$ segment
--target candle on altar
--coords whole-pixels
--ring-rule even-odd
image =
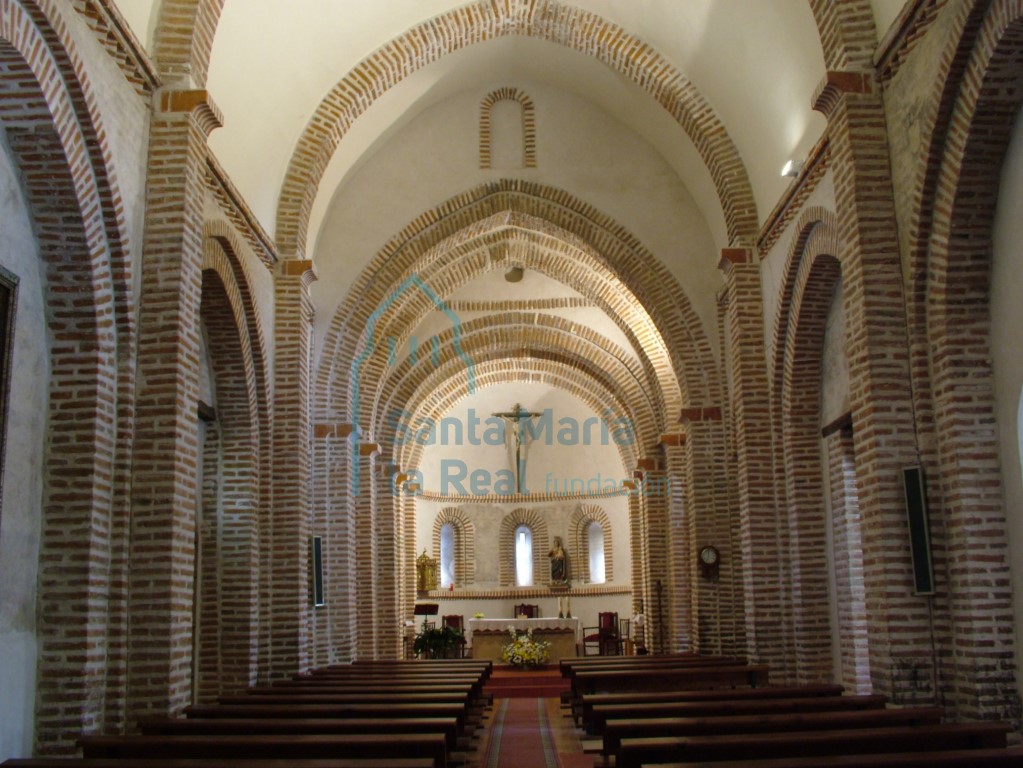
[[[558,602],[558,612],[559,618],[563,617],[563,610],[562,599],[559,595]]]

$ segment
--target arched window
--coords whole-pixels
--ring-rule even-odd
[[[440,588],[448,588],[455,582],[455,537],[454,526],[450,523],[445,523],[440,530]]]
[[[532,532],[527,525],[519,525],[515,531],[515,569],[517,586],[532,586],[533,581]]]
[[[605,574],[604,528],[598,522],[594,521],[589,524],[587,533],[588,537],[589,570],[590,582],[597,584],[604,583],[606,579]]]

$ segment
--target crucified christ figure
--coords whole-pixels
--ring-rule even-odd
[[[524,486],[524,461],[521,456],[523,437],[522,421],[528,419],[542,416],[542,414],[524,410],[517,402],[511,411],[494,413],[493,416],[503,419],[511,424],[515,451],[515,465],[516,493],[526,493]]]

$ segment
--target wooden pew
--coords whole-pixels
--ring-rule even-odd
[[[42,758],[11,758],[0,765],[16,768],[432,768],[434,761],[428,758],[350,759],[341,758],[308,760],[294,759],[265,759],[217,760],[215,764],[207,759],[133,759],[129,762],[119,758],[90,758],[46,757]]]
[[[407,704],[385,703],[357,703],[335,704],[203,705],[193,705],[185,708],[184,715],[190,719],[272,719],[293,718],[304,719],[317,718],[334,719],[368,717],[415,718],[454,717],[458,723],[460,731],[465,732],[468,723],[466,706],[463,702],[447,703],[428,702]]]
[[[815,731],[933,725],[941,723],[943,712],[941,707],[920,707],[864,710],[843,712],[805,712],[726,716],[690,717],[673,717],[608,720],[604,725],[602,754],[606,756],[616,754],[623,739],[630,738],[702,736],[729,734],[775,733],[798,731]]]
[[[622,669],[579,671],[573,675],[573,694],[577,696],[601,692],[682,690],[696,688],[731,687],[740,686],[754,688],[766,686],[768,682],[769,668],[767,664],[737,666],[658,668],[627,670]]]
[[[374,689],[379,690],[433,691],[468,690],[473,699],[482,699],[484,695],[484,682],[477,678],[451,677],[424,678],[408,677],[383,677],[322,677],[277,681],[271,686],[252,688],[248,691],[330,691],[343,692],[347,689],[357,691]]]
[[[997,722],[978,722],[904,727],[875,728],[683,737],[629,738],[621,740],[616,759],[616,768],[638,768],[646,764],[729,760],[746,762],[778,757],[801,757],[922,751],[1005,748],[1009,724]]]
[[[470,704],[468,694],[460,692],[428,693],[418,692],[366,691],[362,693],[331,694],[327,693],[313,693],[291,694],[284,692],[268,694],[237,694],[218,697],[218,702],[225,705],[274,704],[303,704],[392,703],[396,704],[419,703],[462,703],[468,708]]]
[[[999,768],[1023,765],[1023,747],[1006,748],[914,752],[900,753],[829,756],[826,766],[837,768]],[[822,763],[820,757],[803,757],[759,760],[696,762],[658,764],[658,768],[821,768]]]
[[[632,656],[594,656],[563,658],[559,662],[559,666],[562,676],[568,677],[567,670],[613,665],[628,666],[632,668],[642,668],[652,666],[661,666],[674,664],[683,665],[743,664],[748,663],[746,658],[728,656],[700,655],[688,653],[675,654]]]
[[[435,768],[446,768],[447,750],[444,735],[439,733],[328,735],[267,735],[258,733],[245,735],[185,736],[88,736],[79,740],[85,758],[147,759],[152,758],[185,758],[215,760],[266,759],[330,759],[342,755],[355,758],[394,759],[410,758],[429,758]]]
[[[457,718],[398,718],[390,717],[370,718],[366,717],[333,719],[329,718],[236,718],[189,719],[171,718],[149,718],[139,721],[139,730],[144,735],[236,735],[257,732],[261,734],[347,734],[360,733],[375,734],[398,733],[444,733],[449,754],[458,750],[459,724]]]
[[[427,670],[436,669],[446,670],[456,668],[478,671],[486,681],[492,674],[493,668],[493,662],[488,660],[468,659],[426,659],[424,660],[357,660],[348,665],[330,665],[310,670],[320,674],[327,674],[336,669],[350,667],[365,669],[380,668],[406,668]]]
[[[670,701],[596,705],[592,706],[587,732],[598,735],[603,733],[604,723],[608,720],[671,717],[711,717],[808,712],[820,712],[870,710],[884,709],[888,699],[881,694],[844,696],[781,698],[732,699],[704,701]],[[754,689],[759,691],[768,689]]]
[[[841,685],[829,684],[810,684],[794,686],[774,686],[752,689],[717,689],[605,693],[597,694],[586,694],[574,705],[575,713],[584,724],[588,724],[595,706],[620,704],[668,702],[706,702],[730,700],[755,700],[785,698],[819,698],[836,697],[843,694],[844,689]]]

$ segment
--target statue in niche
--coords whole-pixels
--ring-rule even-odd
[[[555,537],[552,548],[549,553],[550,562],[551,582],[554,585],[567,585],[567,563],[566,554],[563,548],[562,542],[560,537]]]

